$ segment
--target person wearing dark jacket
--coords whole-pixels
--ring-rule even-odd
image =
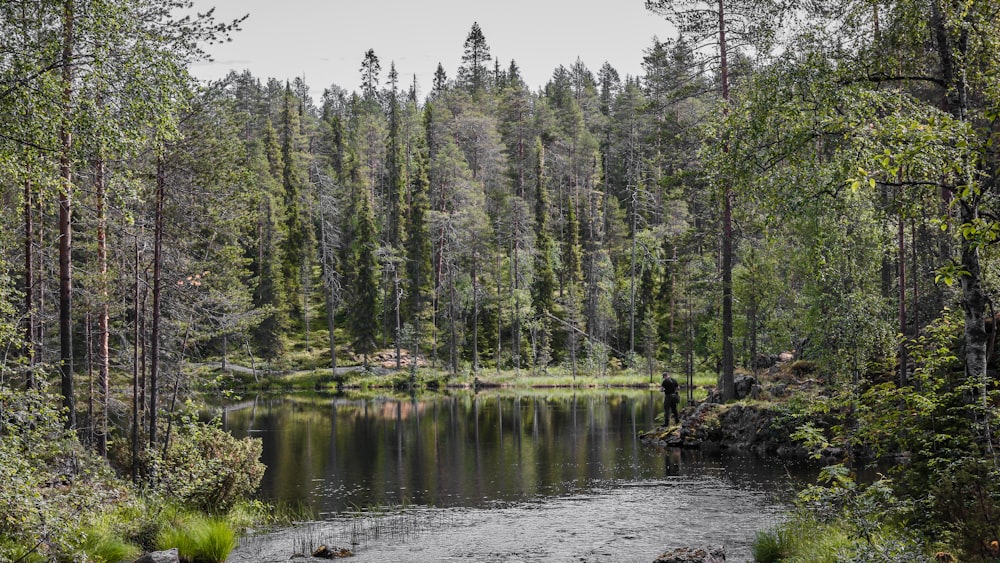
[[[664,426],[668,425],[672,413],[675,421],[679,424],[680,420],[678,410],[678,406],[680,398],[678,391],[679,387],[679,383],[668,373],[664,371],[661,385],[661,389],[664,394]]]

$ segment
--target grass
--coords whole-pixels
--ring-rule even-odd
[[[98,563],[117,563],[126,559],[133,559],[142,551],[139,547],[130,543],[119,535],[107,529],[99,528],[92,528],[84,532],[85,536],[81,548],[88,555],[88,560]]]
[[[181,560],[190,563],[223,563],[229,554],[237,545],[237,533],[226,519],[189,514],[180,516],[174,526],[164,528],[158,536],[157,547],[162,550],[177,548]]]
[[[808,516],[800,515],[771,529],[758,532],[751,549],[754,561],[760,563],[835,563],[839,561],[927,561],[931,559],[925,548],[915,541],[905,530],[887,522],[882,522],[879,531],[866,540],[859,538],[846,521],[820,522]]]
[[[835,563],[846,552],[851,549],[852,542],[847,530],[842,526],[835,523],[830,524],[820,523],[808,518],[797,518],[769,530],[758,532],[752,547],[752,554],[756,563]]]

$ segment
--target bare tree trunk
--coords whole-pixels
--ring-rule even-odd
[[[332,253],[327,235],[327,225],[324,213],[320,211],[320,220],[321,252],[320,252],[326,300],[327,314],[328,341],[331,358],[331,376],[336,376],[337,359],[336,354],[335,321],[336,308],[334,271],[331,257]]]

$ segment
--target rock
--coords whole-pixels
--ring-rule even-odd
[[[737,400],[742,399],[749,396],[753,387],[757,384],[756,380],[753,376],[745,375],[741,375],[734,378],[734,384]]]
[[[779,356],[776,354],[766,354],[762,353],[757,355],[752,366],[756,369],[768,369],[775,365],[779,362]]]
[[[168,550],[151,552],[144,555],[136,560],[135,563],[179,563],[180,560],[177,548],[173,548]]]
[[[697,549],[686,547],[674,549],[663,553],[653,563],[722,563],[726,561],[725,551],[722,546],[705,549]]]
[[[788,393],[788,385],[779,383],[768,386],[765,390],[768,393],[773,397],[778,398],[785,397]]]
[[[312,554],[313,557],[327,559],[350,557],[354,555],[352,551],[346,548],[330,547],[321,544]]]

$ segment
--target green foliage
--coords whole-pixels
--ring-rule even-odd
[[[168,497],[176,499],[183,504],[210,513],[226,512],[239,501],[255,492],[263,475],[265,467],[260,461],[261,440],[251,438],[237,439],[220,428],[218,423],[204,423],[185,417],[180,422],[176,435],[172,438],[164,458],[156,461],[160,478],[160,488]]]
[[[896,496],[893,481],[883,478],[869,484],[858,484],[845,466],[835,465],[824,469],[820,476],[820,485],[809,486],[799,494],[797,501],[805,518],[813,518],[822,530],[838,529],[843,538],[836,550],[835,561],[901,563],[913,561],[929,561],[926,544],[915,534],[911,524],[909,504]],[[811,548],[808,541],[796,547],[801,556]],[[785,560],[796,560],[793,556]]]
[[[126,486],[113,475],[106,463],[83,448],[72,433],[64,429],[63,421],[53,406],[59,403],[58,399],[43,392],[14,390],[0,385],[0,479],[4,484],[0,489],[0,534],[0,556],[15,560],[24,555],[28,561],[36,555],[49,559],[68,559],[88,557],[92,560],[119,561],[117,554],[135,552],[124,539],[122,528],[103,520],[102,513],[108,505],[129,506],[131,502]]]

